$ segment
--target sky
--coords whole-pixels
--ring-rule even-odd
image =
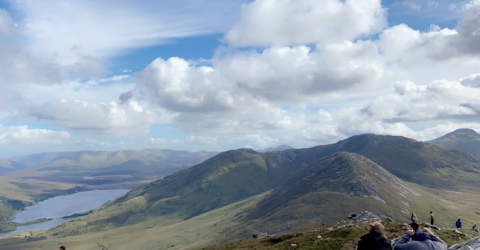
[[[259,149],[286,144],[299,148],[331,143],[362,133],[400,135],[423,141],[430,140],[459,128],[480,129],[480,1],[444,0],[388,1],[370,0],[146,0],[142,2],[126,0],[46,0],[42,1],[0,0],[0,157],[56,151],[140,149],[151,148],[197,151],[221,151],[245,147]]]

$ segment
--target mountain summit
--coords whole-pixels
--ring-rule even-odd
[[[428,142],[432,144],[449,148],[461,150],[480,156],[480,135],[475,131],[471,129],[459,129],[454,131],[436,139]]]
[[[420,199],[421,194],[414,188],[369,159],[355,153],[339,152],[324,158],[312,164],[300,172],[284,184],[277,188],[268,196],[257,205],[248,218],[262,220],[264,225],[273,222],[272,224],[281,225],[286,223],[300,227],[312,220],[316,223],[331,223],[341,219],[343,215],[351,211],[361,211],[366,210],[398,216],[404,216],[410,208],[410,202]]]

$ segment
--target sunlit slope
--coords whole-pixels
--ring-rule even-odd
[[[126,201],[136,198],[141,197],[145,199],[147,204],[142,213],[145,217],[162,215],[175,213],[184,218],[189,218],[206,212],[261,193],[276,187],[269,173],[269,169],[261,155],[252,150],[242,149],[224,152],[196,166],[180,171],[165,178],[140,187],[130,192],[125,196],[117,200],[112,206],[117,206]]]
[[[480,156],[480,134],[479,134],[473,130],[469,129],[459,129],[455,131],[438,138],[428,142],[435,145],[442,146],[448,148],[461,150]]]
[[[340,141],[334,144],[304,149],[298,149],[267,153],[267,161],[278,161],[275,159],[283,159],[279,165],[281,166],[290,165],[302,165],[306,166],[319,159],[340,151],[352,152],[366,157],[386,169],[393,174],[405,181],[411,182],[431,187],[445,187],[452,188],[461,184],[475,185],[480,186],[480,161],[478,157],[464,151],[449,149],[403,137],[397,136],[387,136],[368,134],[363,134]]]

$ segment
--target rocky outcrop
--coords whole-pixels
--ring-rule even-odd
[[[455,244],[448,248],[450,250],[480,250],[480,237],[477,237],[470,240],[460,244]]]

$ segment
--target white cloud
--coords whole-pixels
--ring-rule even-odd
[[[0,124],[0,144],[61,144],[68,140],[72,137],[68,132],[62,131],[55,131],[44,129],[33,129],[26,126],[17,126],[7,127]]]
[[[480,54],[480,19],[478,18],[480,10],[480,0],[475,0],[465,6],[462,16],[454,30],[449,28],[440,29],[436,25],[431,31],[425,32],[420,32],[409,27],[403,24],[389,28],[383,31],[378,42],[379,46],[385,53],[387,58],[394,61],[399,60],[409,63],[421,57],[425,57],[435,61],[442,61],[456,59],[475,58],[479,58]]]
[[[370,35],[382,30],[386,25],[386,10],[382,8],[380,0],[306,0],[302,1],[288,0],[256,0],[243,7],[241,20],[225,35],[226,42],[234,46],[245,46],[254,45],[269,46],[274,45],[278,46],[285,45],[308,44],[328,42],[335,42],[354,39],[366,35]]]
[[[0,75],[0,84],[33,83],[51,84],[60,83],[66,78],[86,78],[102,76],[108,72],[105,66],[111,57],[128,53],[139,48],[171,42],[173,39],[226,31],[235,19],[241,0],[229,0],[201,2],[193,0],[167,1],[144,1],[140,6],[133,1],[112,1],[77,0],[65,2],[60,0],[30,1],[9,0],[11,8],[19,19],[14,21],[6,10],[0,9]]]
[[[124,104],[119,104],[115,102],[101,103],[90,103],[86,101],[61,99],[59,100],[52,100],[39,104],[32,104],[24,108],[18,116],[17,120],[23,118],[30,119],[35,119],[39,121],[45,121],[69,130],[89,135],[112,136],[132,136],[147,133],[151,124],[156,120],[157,116],[154,112],[148,111],[144,112],[142,106],[132,100]]]
[[[118,1],[110,0],[102,1],[86,0],[62,1],[58,0],[36,1],[27,1],[11,0],[12,7],[18,10],[24,17],[19,23],[28,39],[28,46],[35,54],[44,58],[53,58],[62,65],[72,65],[78,62],[84,56],[101,59],[124,53],[129,50],[164,43],[172,39],[210,33],[221,32],[227,29],[234,19],[236,10],[239,6],[240,1],[229,0],[199,1],[192,0],[166,1],[144,1],[141,5],[134,1]]]

